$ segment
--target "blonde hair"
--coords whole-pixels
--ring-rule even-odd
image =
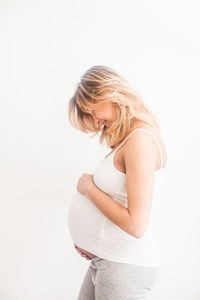
[[[112,148],[123,140],[124,137],[128,134],[134,123],[134,120],[139,120],[153,126],[159,127],[158,120],[144,101],[123,76],[111,68],[103,65],[98,65],[90,68],[83,74],[79,83],[78,83],[75,91],[69,102],[68,113],[69,121],[73,127],[87,133],[90,132],[95,132],[94,136],[100,131],[101,132],[100,141],[100,145],[105,140],[108,147]],[[103,104],[111,101],[114,105],[114,120],[110,127],[98,128],[96,127],[92,116],[92,112]]]

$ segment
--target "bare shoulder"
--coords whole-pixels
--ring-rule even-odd
[[[134,133],[130,135],[130,136],[124,145],[123,154],[127,154],[134,149],[139,152],[142,151],[142,148],[148,147],[149,154],[156,159],[156,169],[158,169],[160,165],[160,151],[157,144],[154,140],[152,136],[153,135],[156,139],[160,146],[162,154],[163,160],[163,165],[164,169],[166,167],[167,159],[167,154],[165,145],[160,128],[151,126],[143,123],[141,126],[141,124],[134,129]],[[144,130],[137,130],[135,131],[135,129],[146,129]],[[145,134],[141,134],[141,132],[143,133]]]

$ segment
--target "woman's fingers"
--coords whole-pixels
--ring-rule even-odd
[[[81,250],[75,245],[75,248],[78,253],[82,256],[86,258],[87,260],[91,260],[91,258]]]

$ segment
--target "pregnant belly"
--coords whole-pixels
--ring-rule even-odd
[[[68,226],[71,236],[71,237],[75,244],[91,258],[96,256],[92,251],[93,247],[96,250],[98,247],[99,237],[102,226],[105,216],[101,212],[88,197],[82,194],[77,191],[74,195],[70,204],[68,211]]]

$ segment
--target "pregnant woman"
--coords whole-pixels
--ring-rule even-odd
[[[68,223],[69,229],[76,251],[90,261],[90,265],[84,277],[78,296],[78,300],[108,300],[144,299],[148,297],[159,277],[161,266],[159,249],[154,230],[155,204],[158,199],[153,195],[158,183],[157,181],[166,167],[167,155],[157,118],[123,76],[111,68],[103,65],[98,65],[90,68],[83,75],[69,103],[69,120],[75,128],[87,133],[89,132],[100,133],[100,143],[106,142],[107,146],[113,150],[99,161],[93,174],[84,174],[79,178],[74,196],[70,204],[68,212]]]

